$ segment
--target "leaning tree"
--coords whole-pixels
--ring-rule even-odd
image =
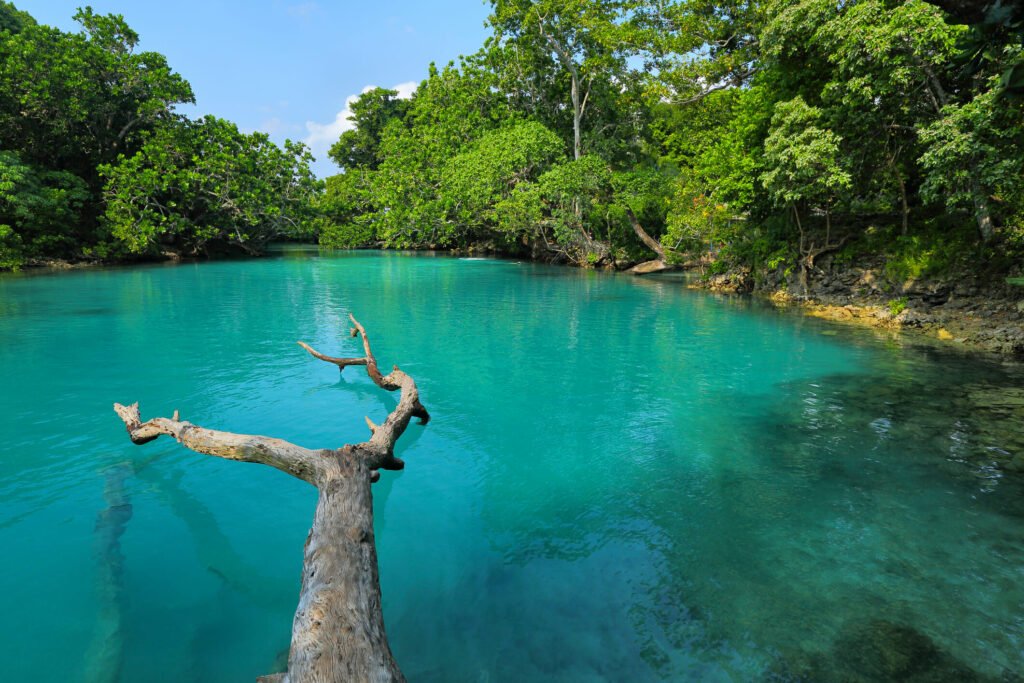
[[[339,449],[309,449],[275,438],[211,430],[180,420],[176,410],[172,418],[157,417],[142,423],[138,403],[127,406],[115,403],[114,409],[124,422],[132,442],[141,445],[166,434],[194,452],[235,460],[269,465],[318,487],[319,496],[312,526],[305,545],[302,581],[298,605],[293,621],[287,671],[258,679],[265,682],[292,683],[343,681],[391,682],[405,680],[391,652],[384,629],[373,524],[371,483],[379,479],[379,469],[401,470],[405,463],[394,455],[394,446],[414,416],[424,425],[431,417],[420,402],[415,380],[395,366],[387,376],[380,373],[364,327],[352,316],[351,336],[361,336],[366,356],[358,358],[335,358],[321,354],[303,342],[298,343],[316,358],[337,365],[340,371],[349,366],[365,366],[369,377],[382,389],[401,392],[399,404],[380,426],[366,419],[372,435],[366,442],[346,445]]]

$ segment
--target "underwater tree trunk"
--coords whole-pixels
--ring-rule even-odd
[[[394,456],[394,445],[414,416],[426,425],[430,416],[420,402],[415,381],[396,366],[387,376],[380,373],[363,326],[350,316],[354,325],[350,334],[362,337],[365,356],[358,358],[332,358],[299,342],[313,357],[337,365],[341,370],[350,365],[366,366],[369,377],[385,391],[401,390],[400,402],[381,426],[366,420],[371,432],[370,440],[336,449],[310,450],[276,438],[236,434],[206,429],[179,419],[176,410],[172,418],[155,418],[143,423],[137,403],[130,406],[115,404],[114,409],[123,420],[133,443],[143,444],[168,434],[193,451],[228,459],[267,464],[312,484],[319,489],[319,500],[305,548],[301,591],[293,625],[287,672],[260,677],[262,681],[282,683],[361,681],[385,682],[405,680],[390,650],[384,627],[373,524],[371,483],[379,478],[379,469],[401,470],[405,464]]]

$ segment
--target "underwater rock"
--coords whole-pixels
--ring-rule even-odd
[[[845,631],[835,643],[827,669],[811,675],[813,680],[854,682],[883,681],[905,681],[915,683],[967,683],[994,680],[983,676],[942,650],[925,634],[907,625],[881,620],[874,620],[851,627]]]

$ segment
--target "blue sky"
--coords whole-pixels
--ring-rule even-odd
[[[149,0],[14,0],[15,5],[33,15],[38,21],[70,31],[78,28],[71,18],[79,5],[90,4],[96,12],[121,14],[141,37],[140,49],[165,53],[171,66],[192,84],[198,105],[181,109],[189,115],[213,114],[236,122],[242,129],[267,131],[278,143],[286,138],[306,140],[319,160],[314,168],[322,177],[338,171],[326,157],[326,150],[343,129],[348,100],[370,86],[393,87],[403,83],[401,90],[406,94],[425,76],[431,60],[441,64],[477,50],[488,34],[483,25],[490,8],[483,0],[378,1],[330,0],[183,0],[156,2]]]

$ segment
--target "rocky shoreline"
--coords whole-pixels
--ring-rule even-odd
[[[922,334],[960,348],[1024,358],[1024,287],[1011,285],[1003,280],[985,282],[970,276],[937,280],[920,280],[894,284],[886,281],[872,268],[849,268],[833,272],[822,272],[809,283],[807,295],[798,293],[800,288],[780,273],[756,280],[747,272],[735,272],[712,276],[697,282],[692,286],[720,292],[749,293],[765,297],[777,306],[798,309],[807,315],[838,322]]]

